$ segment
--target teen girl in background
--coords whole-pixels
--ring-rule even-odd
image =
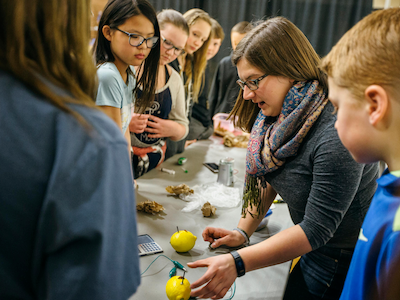
[[[186,144],[191,144],[197,140],[208,139],[214,132],[212,121],[212,117],[210,114],[208,97],[209,91],[209,85],[210,81],[213,76],[209,68],[209,64],[208,64],[204,74],[204,81],[202,85],[201,91],[198,97],[198,101],[193,105],[190,125]],[[214,19],[212,19],[212,27],[209,47],[207,53],[207,62],[217,54],[219,50],[225,35],[221,25]]]
[[[112,118],[121,129],[128,143],[129,151],[131,143],[128,127],[132,117],[133,106],[138,107],[138,111],[142,111],[152,103],[156,87],[156,78],[160,53],[159,41],[160,33],[155,11],[147,0],[110,0],[105,7],[99,23],[98,35],[94,47],[95,62],[98,67],[97,73],[99,80],[96,102],[108,116]],[[146,127],[147,115],[136,115],[139,132]],[[136,82],[134,66],[138,67],[141,74],[140,78]],[[138,86],[143,90],[138,98]]]
[[[198,96],[200,92],[205,70],[207,63],[207,51],[209,46],[211,29],[212,24],[210,16],[205,11],[195,8],[188,11],[183,15],[186,20],[189,27],[189,36],[185,46],[185,54],[178,57],[179,58],[170,64],[178,71],[182,73],[186,96],[186,114],[190,123],[192,105],[197,102]],[[185,140],[175,142],[168,138],[167,143],[166,159],[177,153],[183,153],[185,146]]]
[[[161,36],[160,46],[161,52],[157,80],[157,88],[154,101],[145,110],[146,117],[148,118],[147,127],[142,129],[138,132],[137,127],[137,123],[141,121],[139,118],[133,118],[129,127],[131,131],[131,140],[133,152],[133,157],[132,162],[136,178],[151,170],[164,161],[166,149],[166,138],[168,137],[175,142],[184,139],[188,132],[188,120],[186,116],[184,87],[180,76],[168,63],[174,60],[185,52],[184,48],[188,38],[189,33],[189,29],[185,19],[181,13],[171,9],[161,11],[157,16],[160,28]],[[138,91],[138,96],[141,97],[141,87]]]

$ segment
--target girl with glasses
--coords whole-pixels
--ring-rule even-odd
[[[170,9],[161,11],[157,16],[160,28],[161,37],[160,50],[161,54],[160,59],[157,80],[157,88],[154,101],[146,108],[144,113],[148,116],[147,127],[139,131],[137,123],[139,119],[134,117],[130,124],[132,149],[134,154],[132,161],[136,178],[151,170],[164,161],[166,149],[166,138],[176,141],[182,140],[186,137],[188,130],[188,120],[186,116],[184,87],[180,75],[168,64],[184,53],[184,48],[188,38],[189,30],[187,23],[180,12]],[[141,94],[141,87],[138,91],[139,98]]]
[[[99,83],[96,100],[96,104],[100,106],[102,110],[116,122],[121,129],[128,143],[129,153],[131,148],[131,142],[128,127],[131,120],[134,105],[139,113],[143,113],[146,107],[150,106],[153,100],[156,87],[156,78],[160,53],[159,41],[160,35],[155,10],[147,0],[110,0],[105,7],[99,23],[98,35],[94,47],[95,62],[98,67],[97,73],[99,78]],[[137,127],[135,132],[141,132],[146,127],[148,116],[141,114],[135,115]],[[141,75],[136,82],[135,67],[137,67]],[[138,90],[139,86],[141,90],[139,97]]]
[[[189,27],[189,36],[185,46],[185,53],[181,55],[174,61],[171,64],[175,69],[182,74],[185,90],[186,115],[190,122],[193,103],[197,103],[207,63],[207,53],[210,41],[210,36],[212,23],[209,14],[199,8],[194,8],[183,14],[184,17]],[[167,143],[166,159],[174,155],[174,154],[183,152],[185,147],[185,140],[175,142],[168,138]]]
[[[339,299],[344,282],[363,219],[367,211],[376,187],[378,164],[358,164],[342,144],[334,127],[336,121],[333,105],[327,100],[328,89],[326,76],[319,68],[320,59],[305,36],[293,23],[281,16],[263,22],[250,31],[239,43],[233,54],[232,60],[238,71],[241,89],[231,115],[234,121],[238,116],[237,125],[251,134],[246,157],[246,171],[242,215],[235,230],[208,227],[203,232],[203,238],[214,248],[224,245],[235,247],[249,243],[249,239],[257,228],[278,193],[287,204],[294,226],[280,232],[264,241],[230,253],[187,264],[191,267],[207,266],[208,270],[204,276],[192,284],[192,296],[203,298],[222,297],[237,277],[254,270],[288,261],[301,256],[289,277],[284,299]]]

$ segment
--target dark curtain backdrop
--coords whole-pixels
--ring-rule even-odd
[[[345,32],[366,15],[372,12],[372,4],[373,0],[185,0],[149,0],[153,5],[157,11],[167,8],[173,8],[183,13],[188,10],[195,7],[201,8],[207,12],[220,23],[224,30],[226,36],[223,42],[219,52],[209,63],[210,71],[214,71],[219,61],[225,56],[229,55],[231,50],[230,37],[230,30],[237,23],[241,21],[255,21],[275,16],[283,16],[289,19],[300,28],[310,41],[320,56],[325,56]]]

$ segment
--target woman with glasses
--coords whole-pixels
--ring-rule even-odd
[[[246,171],[242,215],[235,230],[208,227],[203,232],[203,238],[214,248],[224,245],[235,247],[249,244],[249,240],[268,210],[278,192],[288,206],[292,220],[295,225],[257,244],[226,254],[187,264],[191,267],[209,267],[205,275],[192,284],[192,296],[219,299],[224,295],[237,277],[254,270],[288,261],[301,256],[289,277],[284,299],[339,299],[345,278],[362,222],[376,188],[375,180],[378,174],[378,164],[357,164],[340,141],[334,126],[336,119],[333,106],[327,99],[328,89],[326,76],[319,68],[320,59],[305,36],[293,23],[280,16],[264,21],[247,34],[234,51],[232,59],[237,68],[241,90],[231,114],[234,120],[238,116],[237,125],[251,133],[246,159]]]
[[[160,51],[161,52],[157,79],[157,88],[154,101],[144,111],[148,118],[147,127],[138,131],[137,123],[141,119],[133,117],[129,126],[131,133],[131,140],[133,152],[133,156],[132,163],[134,168],[135,178],[137,178],[163,162],[166,150],[166,138],[176,141],[184,139],[188,132],[188,120],[186,116],[184,87],[180,75],[168,64],[179,56],[185,53],[184,48],[188,38],[189,30],[187,23],[180,12],[171,9],[167,9],[159,13],[157,17],[159,23],[161,36]],[[141,97],[141,87],[138,91],[138,96]]]
[[[193,103],[197,103],[202,83],[204,78],[204,74],[207,63],[207,53],[210,41],[210,36],[212,23],[209,14],[199,8],[194,8],[183,14],[184,17],[189,27],[189,36],[185,46],[185,53],[181,55],[174,61],[170,64],[182,75],[185,88],[186,115],[190,123]],[[178,142],[167,139],[167,146],[166,159],[174,155],[174,154],[183,152],[185,147],[185,139]]]
[[[95,62],[98,67],[97,73],[99,80],[96,103],[109,116],[117,123],[128,142],[129,153],[131,151],[131,142],[128,127],[132,117],[133,105],[141,113],[153,102],[156,85],[156,78],[160,53],[159,40],[160,36],[159,27],[154,9],[147,0],[110,0],[105,7],[99,23],[98,35],[94,47]],[[142,114],[134,116],[138,119],[136,132],[142,132],[146,126],[148,116]],[[140,78],[136,81],[134,67],[138,67],[141,74]],[[138,88],[141,88],[140,98]]]

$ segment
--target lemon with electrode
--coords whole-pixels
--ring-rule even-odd
[[[189,281],[183,276],[172,276],[168,281],[166,285],[166,293],[169,300],[188,300],[190,297],[191,290]]]
[[[194,246],[197,239],[198,238],[189,231],[185,230],[180,230],[177,226],[177,232],[176,232],[171,236],[170,241],[171,246],[178,252],[187,252],[191,250]]]

